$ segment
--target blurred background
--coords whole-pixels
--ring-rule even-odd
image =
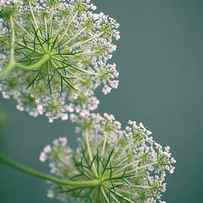
[[[202,187],[203,181],[203,149],[202,145],[203,141],[203,89],[203,2],[199,0],[128,0],[95,0],[99,10],[111,15],[121,23],[121,39],[119,43],[119,48],[113,59],[118,65],[120,73],[120,88],[104,98],[100,96],[101,100],[99,111],[114,113],[117,119],[125,123],[130,119],[140,121],[153,131],[154,138],[163,145],[169,144],[177,161],[176,171],[173,176],[168,176],[168,189],[164,197],[168,203],[203,203]],[[51,142],[55,137],[67,136],[74,147],[77,139],[73,133],[73,126],[66,122],[57,121],[53,124],[49,124],[46,118],[33,119],[25,113],[16,112],[14,101],[0,99],[0,107],[2,111],[0,118],[0,149],[11,157],[21,162],[42,170],[47,171],[47,168],[38,161],[38,156],[44,145]],[[47,185],[43,182],[34,178],[25,176],[0,165],[0,203],[57,203],[56,199],[51,201],[46,198]]]

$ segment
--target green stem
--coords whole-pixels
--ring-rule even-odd
[[[15,36],[14,23],[12,15],[10,18],[11,30],[12,34],[11,35],[11,48],[10,59],[11,61],[15,61],[14,57],[15,53]]]
[[[90,161],[94,160],[93,159],[93,156],[90,144],[89,140],[89,136],[88,133],[85,133],[84,137],[85,135],[85,140],[86,144],[89,157]],[[98,176],[95,164],[93,162],[93,169],[96,176]]]
[[[12,16],[10,17],[11,33],[11,44],[10,59],[8,64],[5,68],[0,74],[0,78],[4,78],[3,79],[16,67],[26,70],[37,70],[45,63],[49,60],[50,60],[50,54],[45,54],[39,61],[35,63],[30,65],[26,65],[21,63],[16,62],[15,59],[15,36],[14,21]]]
[[[44,64],[48,61],[50,60],[50,54],[45,54],[39,61],[33,64],[29,65],[25,65],[21,63],[15,63],[15,66],[22,69],[27,70],[37,70]]]
[[[34,24],[38,31],[39,27],[37,21],[35,17],[32,5],[30,0],[28,1],[31,14],[32,18],[34,22]]]
[[[87,188],[96,187],[100,185],[101,184],[99,180],[96,180],[98,179],[84,181],[84,180],[73,181],[69,180],[63,180],[59,178],[49,175],[46,174],[31,168],[21,164],[15,161],[10,159],[5,156],[0,154],[0,164],[6,165],[22,173],[38,178],[44,180],[49,181],[53,183],[66,186],[72,188]]]
[[[102,154],[104,155],[107,142],[107,136],[105,132],[104,136],[104,140],[102,150]]]
[[[48,61],[50,60],[50,54],[45,54],[39,61],[35,63],[30,65],[26,65],[21,63],[15,62],[15,60],[11,60],[8,65],[0,74],[0,78],[3,78],[7,76],[12,70],[13,69],[17,67],[18,68],[30,71],[34,71],[39,70],[40,67]]]
[[[0,73],[0,77],[4,77],[7,76],[8,73],[14,68],[15,60],[14,56],[15,52],[15,34],[14,25],[13,18],[11,15],[10,19],[11,33],[11,42],[10,46],[11,46],[10,54],[10,58],[8,66]]]

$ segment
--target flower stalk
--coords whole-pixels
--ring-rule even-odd
[[[13,160],[8,158],[4,155],[0,154],[0,164],[9,166],[9,167],[27,175],[31,176],[47,181],[57,184],[72,188],[70,189],[77,188],[87,188],[96,187],[100,185],[101,184],[99,180],[96,179],[92,180],[88,180],[86,181],[82,180],[78,181],[64,180],[61,179],[47,174],[39,171],[32,168],[19,163]]]
[[[9,62],[5,69],[1,72],[0,73],[0,78],[5,77],[8,75],[15,66],[15,34],[14,25],[13,16],[10,16],[9,23],[10,21],[11,31],[11,42],[10,44],[11,48],[10,53],[10,57]]]

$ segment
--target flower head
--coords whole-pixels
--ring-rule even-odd
[[[26,0],[23,1],[14,0],[0,1],[0,80],[0,90],[5,98],[13,97],[17,102],[18,109],[27,111],[34,116],[41,114],[47,115],[51,121],[58,118],[67,118],[69,106],[71,104],[75,112],[79,107],[81,112],[84,109],[91,110],[97,108],[96,101],[93,108],[91,104],[95,99],[94,95],[95,89],[99,86],[103,86],[102,91],[106,94],[118,86],[118,74],[115,64],[111,65],[108,62],[116,48],[114,41],[119,39],[118,24],[114,19],[102,13],[95,13],[96,6],[93,5],[90,0]]]
[[[52,173],[63,179],[76,181],[97,180],[99,185],[71,188],[65,185],[51,184],[48,195],[50,197],[66,201],[71,199],[75,202],[103,202],[110,203],[138,202],[151,203],[162,202],[162,194],[166,189],[166,176],[167,172],[173,173],[175,161],[171,155],[169,146],[164,147],[154,141],[149,130],[146,129],[142,123],[138,123],[134,121],[129,121],[128,126],[123,129],[120,122],[116,121],[113,115],[105,114],[102,116],[99,114],[91,114],[85,117],[74,115],[71,116],[71,120],[77,124],[76,132],[81,133],[80,144],[76,150],[72,150],[68,147],[66,139],[62,138],[55,140],[52,146],[46,146],[40,157],[41,161],[49,160],[49,165]]]

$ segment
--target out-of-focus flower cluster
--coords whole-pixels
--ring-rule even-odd
[[[76,132],[81,133],[80,144],[75,152],[68,147],[66,138],[60,138],[54,141],[52,146],[46,146],[40,156],[42,162],[48,161],[52,173],[65,180],[77,180],[81,181],[88,180],[102,180],[98,186],[88,188],[77,188],[71,189],[64,185],[59,185],[51,183],[50,189],[48,193],[48,197],[55,198],[66,201],[81,202],[100,202],[123,203],[127,202],[146,203],[163,203],[162,198],[162,194],[166,189],[166,175],[168,171],[171,175],[174,171],[175,160],[171,155],[169,146],[163,147],[154,141],[149,130],[144,127],[142,123],[137,123],[134,121],[129,121],[128,126],[122,130],[120,122],[116,121],[113,115],[105,114],[102,116],[99,114],[91,114],[85,118],[80,116],[72,115],[70,119],[77,124]]]
[[[0,6],[5,7],[5,6],[13,4],[18,2],[18,0],[17,1],[15,0],[0,0]]]
[[[108,62],[116,48],[114,42],[120,38],[118,30],[119,24],[112,18],[102,13],[95,13],[96,6],[92,4],[90,0],[27,0],[23,1],[15,0],[0,0],[0,90],[4,98],[14,98],[17,102],[17,108],[22,111],[26,111],[33,116],[44,114],[49,117],[50,121],[60,118],[64,120],[68,118],[69,113],[76,112],[91,111],[97,108],[99,102],[94,95],[95,89],[101,86],[103,94],[108,94],[113,89],[118,87],[118,72],[115,64],[109,64]]]

